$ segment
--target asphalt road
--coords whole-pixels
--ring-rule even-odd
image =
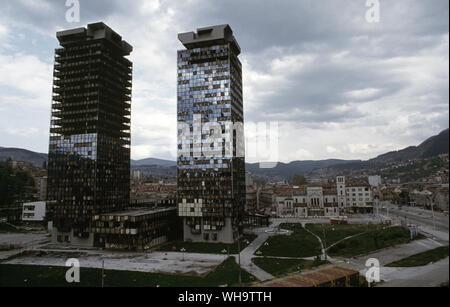
[[[429,228],[433,228],[435,222],[435,230],[449,233],[449,217],[444,215],[439,212],[434,212],[434,224],[433,222],[433,218],[431,210],[425,210],[421,208],[413,207],[402,207],[400,210],[398,206],[390,204],[386,204],[385,209],[381,209],[380,212],[384,215],[388,215],[392,218],[414,224],[421,226],[424,226]],[[389,208],[388,210],[387,205]]]

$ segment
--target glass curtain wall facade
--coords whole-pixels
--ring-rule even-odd
[[[241,50],[228,25],[198,29],[196,33],[192,32],[179,34],[179,39],[187,49],[178,51],[178,103],[177,107],[178,125],[178,166],[177,189],[178,215],[183,218],[184,239],[200,242],[216,242],[233,243],[242,224],[245,201],[245,166],[243,120],[242,67],[238,57]]]
[[[58,242],[95,244],[91,229],[91,221],[95,215],[119,210],[129,205],[130,191],[130,140],[132,63],[124,57],[132,53],[132,47],[117,34],[103,23],[94,23],[86,27],[56,33],[61,47],[55,50],[54,80],[49,149],[48,174],[48,200],[54,203],[53,225],[56,230],[55,237]]]

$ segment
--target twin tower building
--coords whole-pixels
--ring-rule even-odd
[[[175,228],[182,229],[185,241],[234,243],[242,229],[243,212],[245,201],[245,169],[243,121],[242,68],[239,58],[240,48],[229,25],[222,25],[198,29],[197,32],[182,33],[177,36],[186,49],[178,51],[177,100],[178,140],[177,208],[156,209],[130,208],[130,160],[131,126],[132,64],[127,58],[134,48],[104,23],[94,23],[82,28],[58,32],[57,37],[62,48],[55,49],[54,78],[48,163],[48,183],[47,198],[52,207],[53,241],[76,245],[146,249],[169,240]]]

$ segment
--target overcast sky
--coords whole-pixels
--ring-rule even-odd
[[[368,159],[385,152],[415,145],[449,127],[449,0],[380,0],[380,23],[369,23],[366,19],[366,0],[229,0],[223,1],[187,0],[80,0],[80,23],[67,23],[65,0],[1,0],[0,5],[0,146],[24,148],[47,153],[48,145],[54,49],[58,47],[55,31],[83,26],[102,20],[135,47],[130,59],[134,64],[132,114],[132,159],[151,157],[175,160],[176,151],[176,51],[184,47],[177,41],[177,33],[217,24],[230,24],[242,49],[244,93],[244,114],[246,122],[262,122],[279,121],[279,161],[332,159]]]

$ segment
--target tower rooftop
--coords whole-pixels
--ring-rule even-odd
[[[223,25],[219,25],[207,27],[199,28],[197,29],[197,33],[193,32],[189,32],[183,33],[178,34],[178,38],[185,47],[189,49],[208,46],[215,44],[230,43],[234,46],[238,55],[242,51],[233,34],[231,27],[227,24]]]
[[[123,51],[124,55],[129,55],[133,50],[132,46],[122,39],[122,37],[109,27],[101,21],[96,23],[88,24],[87,28],[82,27],[63,31],[57,32],[57,38],[62,46],[73,43],[81,41],[101,39],[106,39],[114,44]]]

